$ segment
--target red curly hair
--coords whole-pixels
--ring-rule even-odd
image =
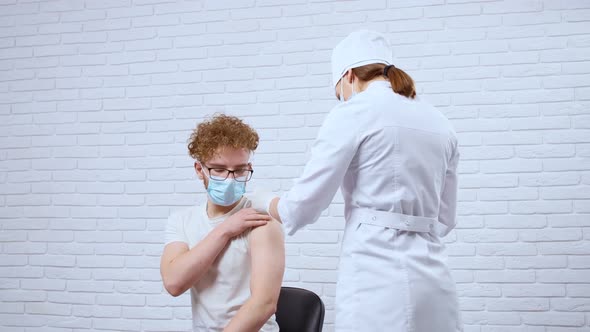
[[[215,114],[212,118],[200,123],[193,131],[188,141],[189,156],[199,161],[207,161],[213,158],[225,148],[228,147],[238,149],[243,148],[251,151],[255,151],[259,143],[259,137],[256,131],[237,117],[223,114]]]

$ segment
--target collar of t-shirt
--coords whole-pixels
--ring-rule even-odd
[[[229,211],[223,215],[212,218],[208,215],[207,211],[207,207],[209,203],[207,200],[207,202],[204,206],[203,212],[206,219],[207,220],[208,220],[210,224],[215,225],[216,225],[224,221],[225,219],[234,214],[240,210],[244,207],[246,201],[246,197],[242,197],[237,205]]]

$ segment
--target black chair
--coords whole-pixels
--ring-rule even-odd
[[[289,287],[282,287],[278,301],[277,308],[275,315],[281,332],[322,332],[325,310],[324,305],[320,297],[313,292],[305,289]]]

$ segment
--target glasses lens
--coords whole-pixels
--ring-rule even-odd
[[[234,172],[235,176],[234,177],[236,181],[241,182],[246,182],[250,180],[252,175],[252,170],[238,170]]]
[[[229,173],[229,171],[224,169],[217,169],[214,168],[210,169],[210,177],[215,180],[224,180],[228,177]]]

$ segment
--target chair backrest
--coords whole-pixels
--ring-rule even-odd
[[[282,287],[277,306],[277,310],[275,316],[281,332],[321,332],[323,325],[325,309],[324,305],[320,297],[313,292],[305,289],[289,287]]]

